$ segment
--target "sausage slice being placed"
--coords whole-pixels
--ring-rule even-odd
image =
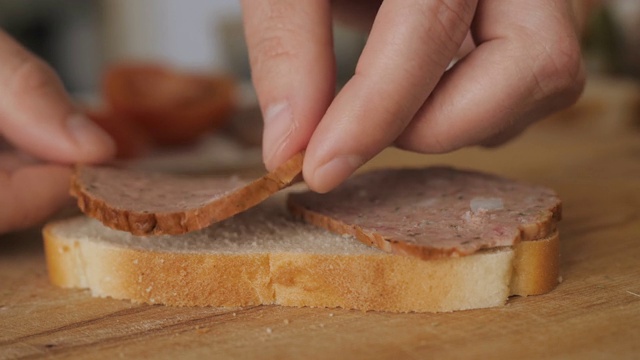
[[[221,178],[189,177],[166,174],[143,172],[128,169],[102,166],[78,166],[72,179],[71,194],[77,198],[80,209],[89,216],[97,219],[109,227],[139,235],[181,234],[201,229],[253,207],[278,191],[289,186],[301,177],[303,154],[299,153],[275,170],[252,182],[244,181],[236,177]]]

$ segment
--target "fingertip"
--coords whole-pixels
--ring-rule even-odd
[[[320,193],[325,193],[330,191],[339,185],[356,171],[359,167],[363,165],[365,161],[361,156],[355,155],[342,155],[333,158],[326,162],[316,165],[313,161],[305,163],[303,167],[303,174],[305,181],[311,190]]]
[[[273,171],[283,164],[292,157],[296,154],[300,152],[304,148],[297,148],[286,146],[286,147],[273,156],[268,158],[264,158],[263,160],[265,167],[268,171]]]
[[[306,149],[316,123],[315,117],[308,116],[304,117],[299,117],[302,121],[297,121],[294,115],[293,107],[289,101],[284,101],[268,107],[264,114],[263,151],[263,161],[267,170],[272,171],[298,153]],[[296,107],[296,113],[302,113],[307,114],[308,110],[304,108]]]
[[[288,159],[283,152],[286,153],[285,148],[290,141],[290,138],[297,128],[297,125],[294,120],[291,106],[289,101],[282,101],[268,106],[264,112],[263,149],[263,160],[268,170],[271,171]]]
[[[0,59],[0,75],[3,85],[0,90],[0,131],[7,141],[19,149],[42,159],[63,163],[86,162],[99,162],[112,158],[115,153],[115,144],[108,134],[79,112],[66,92],[60,80],[51,67],[13,42],[0,38],[0,53],[14,54]]]
[[[112,159],[116,153],[116,146],[115,142],[109,134],[83,114],[77,113],[70,116],[66,122],[66,126],[74,146],[77,147],[78,153],[82,154],[78,159],[79,162],[87,163],[100,162]]]

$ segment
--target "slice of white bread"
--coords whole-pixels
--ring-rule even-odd
[[[285,210],[283,195],[278,195],[253,209],[203,230],[183,235],[140,237],[108,228],[95,220],[81,217],[50,223],[43,232],[50,279],[56,285],[68,288],[88,288],[94,296],[128,299],[134,302],[163,304],[175,306],[223,306],[231,307],[264,304],[276,304],[288,306],[339,307],[351,309],[403,312],[441,312],[498,306],[504,304],[511,295],[530,295],[548,292],[557,285],[559,262],[559,245],[557,232],[545,239],[520,242],[512,246],[480,251],[469,256],[427,260],[391,254],[365,245],[350,237],[340,236],[295,220]]]

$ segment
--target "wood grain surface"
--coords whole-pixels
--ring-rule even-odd
[[[566,359],[640,358],[640,131],[634,129],[606,134],[577,126],[568,127],[541,123],[514,142],[497,150],[470,149],[442,156],[422,156],[389,149],[367,167],[425,164],[450,164],[484,170],[549,186],[557,190],[563,200],[564,218],[560,226],[563,282],[548,295],[514,298],[504,307],[442,314],[396,314],[325,309],[261,306],[241,309],[187,308],[141,305],[109,299],[93,299],[86,291],[57,289],[48,283],[39,229],[0,237],[0,359],[75,359],[82,358],[105,359],[131,358],[184,359],[210,358],[221,359],[412,359],[435,358],[523,359],[555,358]]]

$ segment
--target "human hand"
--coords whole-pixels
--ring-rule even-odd
[[[441,153],[472,145],[495,146],[517,134],[534,121],[575,102],[584,87],[584,71],[570,1],[544,0],[425,0],[349,1],[243,0],[244,22],[254,83],[264,117],[263,154],[267,168],[272,169],[305,147],[304,179],[312,189],[319,192],[329,191],[343,181],[365,162],[390,145],[422,153]],[[350,23],[370,27],[369,37],[353,76],[334,98],[335,68],[331,33],[332,11]],[[476,46],[450,69],[446,70],[470,32]]]
[[[0,234],[34,225],[48,217],[69,199],[68,190],[71,169],[63,164],[97,162],[111,158],[115,151],[114,143],[107,134],[78,112],[54,72],[42,61],[24,49],[5,33],[0,30]]]

